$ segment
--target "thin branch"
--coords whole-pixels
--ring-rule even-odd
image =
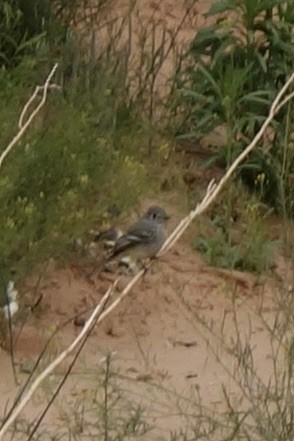
[[[8,309],[8,320],[9,338],[10,354],[10,358],[11,362],[13,375],[16,385],[18,385],[20,384],[17,377],[16,368],[15,358],[14,349],[12,321],[11,313],[10,308],[10,304],[8,299],[7,298],[8,302],[7,301]]]
[[[114,302],[100,315],[98,320],[97,323],[99,323],[115,309],[127,295],[131,290],[135,284],[139,281],[146,271],[146,269],[142,269],[132,278],[128,284]]]
[[[106,301],[103,307],[100,311],[100,313],[92,322],[89,328],[87,334],[83,338],[82,342],[76,352],[73,359],[70,364],[57,387],[38,419],[29,435],[27,441],[33,440],[34,435],[38,429],[45,416],[61,390],[67,379],[71,373],[80,354],[88,340],[98,321],[101,314],[106,305]]]
[[[285,97],[285,98],[277,107],[275,113],[278,113],[281,107],[282,107],[288,102],[292,99],[294,98],[294,92],[291,93]]]
[[[36,86],[34,93],[32,95],[24,106],[20,116],[18,124],[18,128],[20,129],[24,126],[23,122],[25,115],[27,112],[29,107],[35,99],[40,91],[45,91],[45,89],[50,90],[60,91],[62,87],[55,83],[46,85],[47,81],[44,86]]]
[[[144,274],[146,270],[141,270],[131,280],[119,296],[107,309],[103,310],[113,291],[118,281],[118,278],[111,287],[107,291],[100,302],[98,306],[96,306],[91,316],[90,316],[81,332],[67,349],[66,349],[37,377],[28,390],[26,394],[12,412],[1,428],[0,433],[0,441],[4,434],[15,420],[19,414],[23,409],[39,386],[42,381],[77,347],[79,343],[92,329],[94,325],[99,323],[103,320],[118,306],[131,290],[133,287]]]
[[[53,338],[67,326],[68,324],[73,322],[76,318],[89,313],[91,311],[93,311],[93,307],[81,311],[68,318],[55,329],[47,340],[42,350],[39,354],[29,375],[24,383],[13,404],[10,408],[8,412],[5,412],[5,417],[3,418],[1,427],[8,419],[13,412],[19,402],[24,394],[31,380],[46,352]]]
[[[47,98],[47,93],[49,88],[49,84],[58,66],[57,62],[53,67],[46,80],[44,86],[37,86],[32,96],[25,105],[20,117],[18,125],[19,127],[19,131],[6,148],[2,153],[0,157],[0,169],[4,160],[16,144],[21,138],[30,125],[45,103]],[[40,90],[43,90],[42,98],[40,102],[36,108],[32,112],[25,123],[23,125],[23,119],[26,112],[31,102],[35,99],[37,95]]]
[[[19,414],[23,409],[39,386],[46,377],[59,366],[62,361],[67,358],[70,353],[74,350],[87,334],[93,323],[97,317],[101,312],[109,299],[117,282],[117,280],[107,291],[102,298],[99,304],[95,308],[93,312],[85,324],[82,330],[69,347],[64,350],[54,361],[47,366],[44,370],[35,380],[30,387],[26,395],[22,399],[14,410],[9,419],[7,419],[1,428],[0,433],[0,441],[4,434],[11,425],[15,420]]]

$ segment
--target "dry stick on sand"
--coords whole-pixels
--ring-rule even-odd
[[[57,62],[53,67],[46,80],[43,86],[36,86],[35,90],[33,94],[29,99],[25,105],[20,116],[18,125],[19,131],[6,148],[2,153],[0,157],[0,169],[4,160],[16,144],[19,141],[34,119],[46,102],[48,89],[58,89],[61,87],[54,84],[53,86],[49,84],[58,66]],[[32,112],[24,124],[23,120],[28,108],[36,97],[39,91],[43,91],[42,98],[40,102],[36,108]]]
[[[25,406],[41,383],[62,361],[68,357],[70,353],[74,350],[90,330],[93,323],[97,318],[103,309],[110,297],[116,284],[115,282],[107,291],[102,298],[98,305],[97,305],[80,333],[67,349],[66,349],[37,377],[30,387],[27,393],[20,402],[11,415],[3,425],[0,431],[0,441],[4,434]],[[98,322],[100,321],[98,318]]]
[[[294,72],[278,94],[272,105],[268,116],[261,128],[253,140],[234,162],[221,180],[217,186],[213,181],[208,186],[206,194],[201,203],[185,218],[180,223],[169,237],[158,254],[158,256],[162,255],[166,250],[172,247],[195,217],[204,211],[212,202],[217,196],[238,166],[248,154],[254,148],[261,138],[266,128],[283,105],[293,98],[293,93],[286,96],[282,102],[281,100],[286,91],[294,79]],[[101,310],[113,291],[117,281],[108,290],[97,307],[95,309],[83,328],[81,332],[69,347],[64,351],[37,377],[30,387],[27,393],[14,410],[2,427],[0,431],[0,440],[30,399],[42,381],[71,353],[90,329],[96,319],[98,324],[115,309],[127,295],[138,281],[145,274],[145,269],[138,272],[131,280],[114,302],[100,315]]]

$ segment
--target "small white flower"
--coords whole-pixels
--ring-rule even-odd
[[[13,281],[9,281],[7,287],[6,294],[7,292],[7,297],[9,301],[9,303],[17,301],[16,300],[18,295],[18,291],[14,289],[14,283]]]
[[[7,294],[8,294],[12,291],[14,290],[14,283],[13,281],[9,281],[7,287]]]
[[[14,314],[18,311],[19,307],[18,308],[18,303],[14,301],[11,302],[3,307],[3,311],[4,315],[7,320],[9,319],[9,315],[12,318]]]
[[[9,315],[11,317],[18,311],[19,307],[17,301],[18,291],[14,289],[14,282],[9,280],[6,291],[7,300],[7,304],[3,306],[2,310],[6,319],[9,319]]]

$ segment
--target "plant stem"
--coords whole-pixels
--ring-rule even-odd
[[[104,407],[103,411],[104,421],[104,441],[108,441],[109,440],[108,433],[109,420],[108,409],[108,393],[109,395],[108,385],[110,377],[110,355],[109,353],[106,359],[106,364],[105,377],[103,385],[104,389]]]

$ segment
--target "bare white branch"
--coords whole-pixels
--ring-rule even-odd
[[[116,281],[107,291],[102,298],[99,304],[95,308],[91,315],[85,324],[82,330],[69,347],[64,350],[55,360],[46,367],[43,371],[35,380],[31,385],[29,389],[26,394],[15,408],[11,415],[3,425],[0,431],[0,441],[4,434],[31,398],[34,393],[45,378],[66,358],[70,355],[82,340],[87,334],[95,321],[103,309],[110,297],[116,284]]]
[[[49,75],[45,84],[46,85],[40,86],[36,86],[34,93],[32,95],[24,106],[20,116],[18,124],[18,128],[21,129],[24,125],[23,121],[28,109],[33,102],[41,91],[45,92],[48,90],[56,91],[60,91],[62,87],[54,83],[52,84],[47,83],[48,78],[50,82],[50,75]]]
[[[3,436],[8,429],[29,401],[44,379],[71,353],[88,333],[95,321],[98,324],[114,310],[128,294],[136,283],[141,278],[145,271],[141,269],[130,281],[122,292],[105,311],[101,313],[114,290],[118,282],[118,278],[107,291],[100,302],[95,308],[93,312],[85,324],[81,332],[71,344],[68,348],[67,348],[49,365],[43,371],[35,380],[30,387],[25,395],[16,407],[2,427],[0,431],[0,440],[2,440]]]
[[[12,140],[2,153],[0,157],[0,169],[4,160],[16,144],[21,138],[30,125],[45,103],[47,98],[47,93],[49,88],[49,84],[58,66],[57,62],[53,67],[46,80],[44,86],[37,86],[33,94],[25,105],[23,109],[18,123],[19,131]],[[28,108],[36,97],[40,90],[43,90],[42,99],[38,105],[32,112],[24,124],[23,125],[23,120]]]

